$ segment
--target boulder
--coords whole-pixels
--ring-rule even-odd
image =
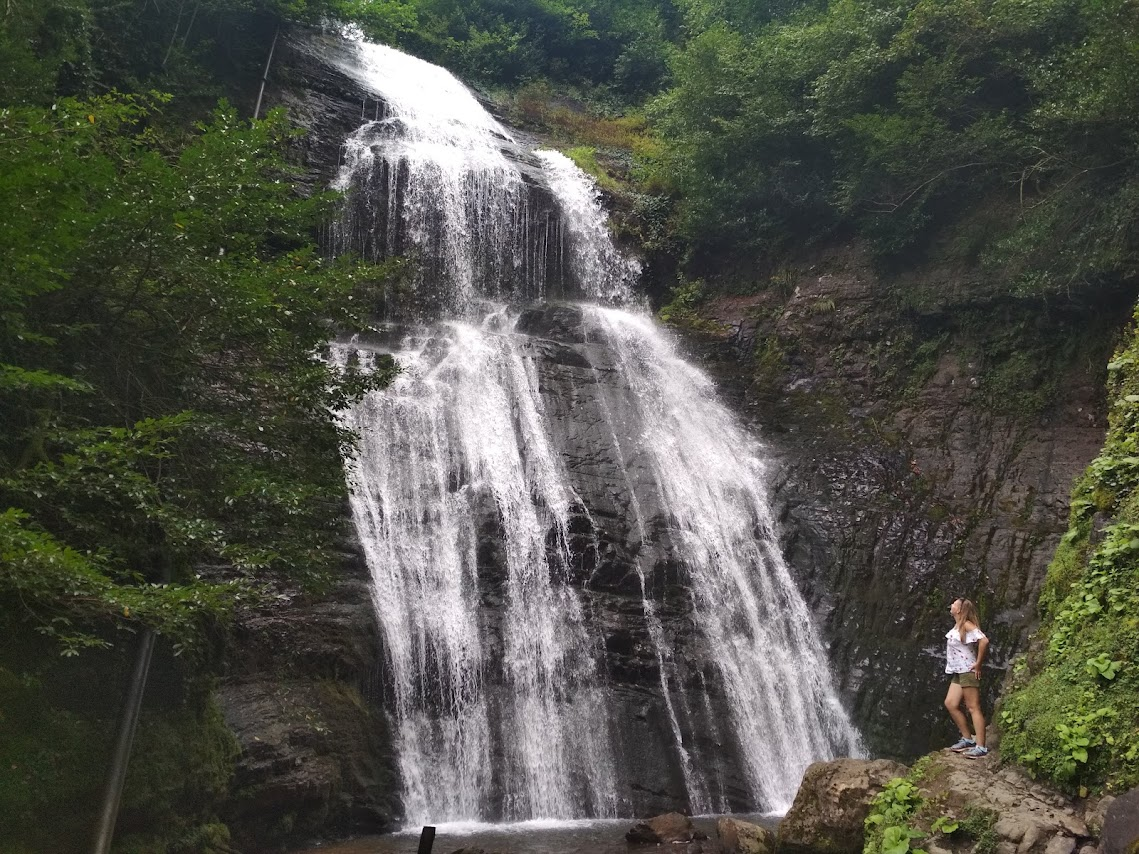
[[[992,835],[997,854],[1139,854],[1139,790],[1094,805],[1075,800],[1027,776],[1016,768],[998,764],[995,757],[975,762],[957,754],[945,752],[930,755],[917,782],[923,798],[937,805],[937,811],[918,813],[915,828],[929,834],[921,847],[931,854],[968,854],[978,841],[963,830],[949,835],[933,830],[931,823],[940,815],[963,819],[989,816],[984,834]],[[790,811],[778,828],[777,854],[860,854],[863,842],[863,824],[873,797],[892,778],[906,773],[906,767],[891,762],[847,759],[810,766]],[[1094,844],[1101,819],[1103,830],[1100,847]]]
[[[1101,841],[1101,854],[1139,854],[1139,786],[1114,799],[1105,812]]]
[[[690,818],[679,813],[671,812],[648,819],[633,826],[625,835],[627,842],[635,844],[654,844],[688,842],[700,838]]]
[[[1074,854],[1077,844],[1074,838],[1065,834],[1058,834],[1049,841],[1045,849],[1045,854]]]
[[[791,809],[779,825],[777,837],[777,849],[780,854],[861,854],[863,843],[863,825],[874,796],[883,789],[889,780],[907,773],[907,767],[891,760],[841,759],[813,764],[807,769]]]
[[[772,831],[762,826],[728,817],[721,817],[717,824],[717,834],[722,854],[774,854],[776,838]]]

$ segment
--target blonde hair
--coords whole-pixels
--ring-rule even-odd
[[[980,629],[979,615],[976,606],[971,600],[962,598],[958,600],[960,604],[956,618],[956,627],[960,633],[961,642],[965,644],[967,635],[966,624],[971,622],[975,628]]]

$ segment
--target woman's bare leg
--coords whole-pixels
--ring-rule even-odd
[[[970,715],[976,735],[976,742],[980,747],[985,747],[985,720],[981,709],[979,693],[979,689],[967,687],[962,690],[964,701]]]
[[[960,707],[964,696],[960,684],[950,683],[944,704],[954,722],[957,726],[962,737],[967,739],[971,738],[966,717]]]

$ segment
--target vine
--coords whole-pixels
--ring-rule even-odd
[[[1123,789],[1139,783],[1139,638],[1139,373],[1139,332],[1135,332],[1109,365],[1110,426],[1103,450],[1076,485],[1071,504],[1070,526],[1049,569],[1040,601],[1043,623],[1031,651],[1013,671],[1013,687],[998,718],[1003,731],[1002,751],[1031,771],[1081,794],[1098,789]]]

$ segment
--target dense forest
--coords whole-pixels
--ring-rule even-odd
[[[337,200],[330,194],[303,199],[291,185],[289,116],[249,117],[260,75],[280,26],[336,19],[447,67],[483,90],[512,118],[550,135],[626,205],[626,226],[669,277],[653,286],[687,305],[716,290],[767,287],[787,257],[844,240],[864,244],[884,270],[931,262],[980,268],[1017,298],[1094,301],[1104,290],[1139,287],[1139,4],[1134,0],[554,0],[250,0],[45,0],[7,3],[0,28],[0,417],[0,626],[0,836],[13,851],[41,851],[52,833],[81,833],[49,819],[64,801],[87,796],[110,740],[59,698],[67,661],[111,654],[149,627],[181,658],[192,728],[214,719],[204,688],[217,673],[226,617],[237,602],[258,597],[262,578],[284,572],[317,590],[336,557],[345,491],[340,461],[353,445],[333,412],[391,375],[335,373],[315,357],[332,330],[359,327],[400,268],[324,257],[317,236]],[[1110,365],[1111,426],[1107,446],[1075,490],[1071,526],[1046,583],[1039,642],[1020,667],[1002,716],[1007,756],[1071,789],[1139,783],[1139,403],[1136,343],[1128,339]],[[224,789],[228,746],[221,739],[200,748],[199,765],[140,808],[171,812],[179,798],[190,807],[156,836],[140,835],[129,850],[205,850],[216,829],[210,801]]]

